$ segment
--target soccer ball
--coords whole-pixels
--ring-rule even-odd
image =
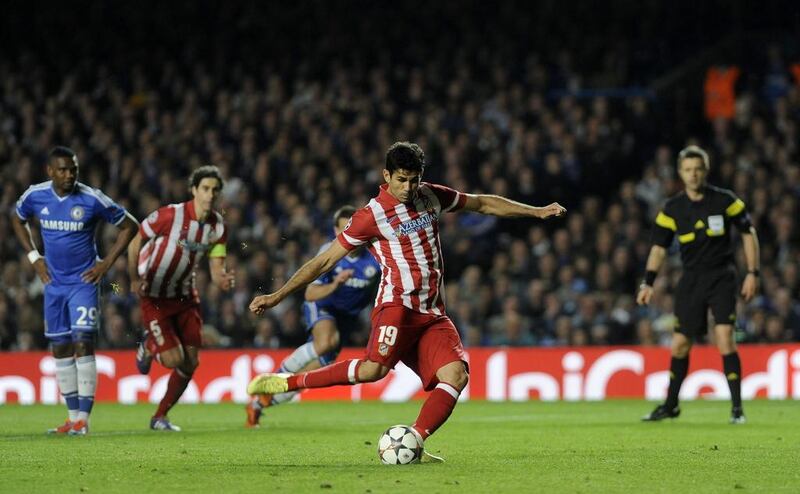
[[[403,425],[394,425],[385,431],[380,438],[378,444],[378,454],[382,463],[389,465],[419,463],[423,453],[423,440],[419,433],[411,427]]]

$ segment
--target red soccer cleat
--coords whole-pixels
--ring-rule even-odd
[[[245,408],[247,415],[246,424],[244,425],[248,428],[258,428],[260,418],[263,408],[270,407],[272,395],[268,394],[259,394],[247,404]]]
[[[64,423],[64,424],[58,427],[49,429],[47,430],[47,434],[67,434],[73,427],[74,423],[68,419]]]
[[[71,429],[67,433],[68,435],[73,436],[78,436],[76,435],[84,436],[88,434],[88,423],[83,420],[78,420],[72,424]]]

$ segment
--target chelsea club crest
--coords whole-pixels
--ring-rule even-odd
[[[78,221],[79,221],[84,217],[85,213],[84,208],[80,206],[74,206],[70,211],[70,215],[73,220]]]

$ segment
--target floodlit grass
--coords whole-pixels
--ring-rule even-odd
[[[589,403],[498,403],[472,402],[459,404],[449,422],[425,444],[428,450],[446,457],[447,463],[384,467],[376,456],[377,437],[388,425],[413,422],[421,403],[306,403],[285,405],[266,410],[261,430],[245,430],[242,405],[177,405],[170,418],[185,429],[180,433],[150,432],[147,427],[154,405],[96,405],[89,437],[47,437],[42,431],[63,421],[65,409],[54,406],[0,406],[0,492],[345,492],[349,493],[528,492],[797,492],[800,480],[800,403],[757,401],[745,404],[749,423],[740,427],[728,425],[728,402],[684,402],[681,418],[661,423],[641,423],[638,419],[655,405],[641,401],[612,401]]]

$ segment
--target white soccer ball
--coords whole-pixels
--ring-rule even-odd
[[[382,463],[389,465],[419,463],[423,453],[423,440],[419,433],[411,427],[403,425],[394,425],[385,431],[380,438],[378,444],[378,454]]]

